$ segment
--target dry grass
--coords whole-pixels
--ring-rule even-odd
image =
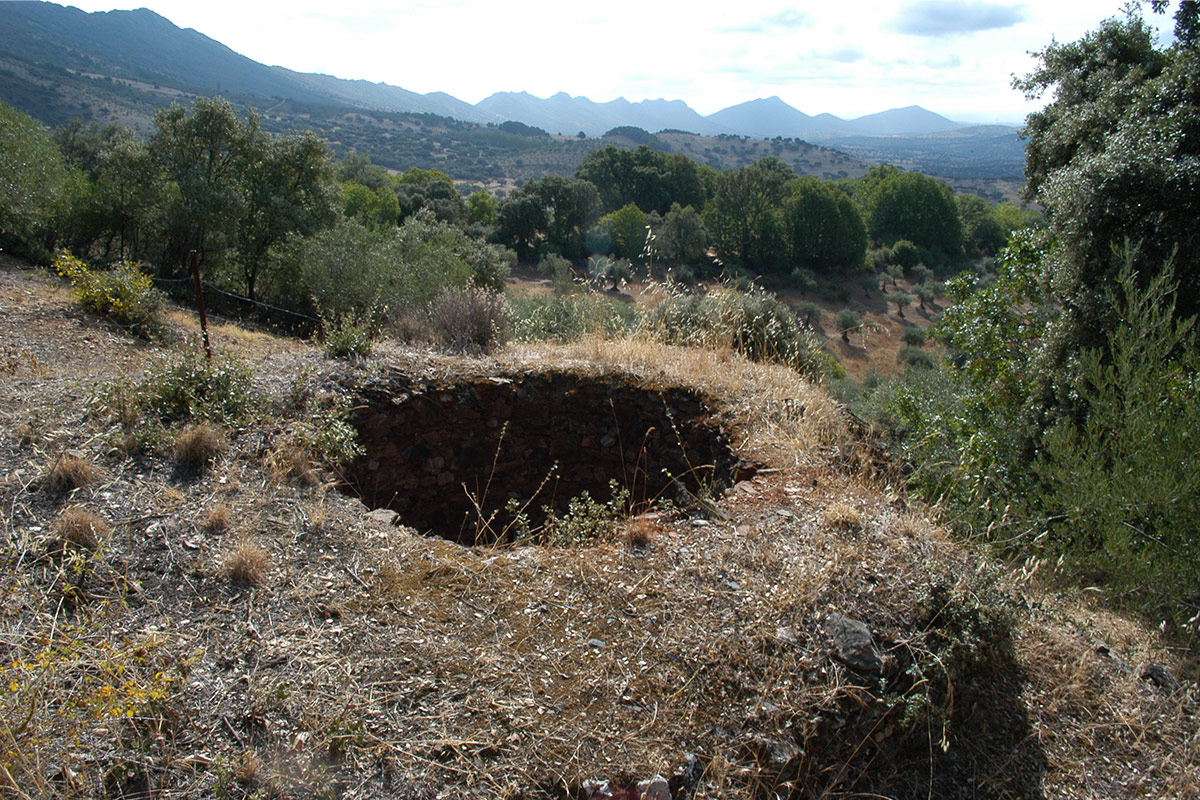
[[[827,506],[821,514],[821,521],[823,526],[832,531],[844,533],[856,533],[862,530],[863,524],[862,516],[859,510],[846,502],[836,501]]]
[[[96,467],[82,454],[69,451],[64,451],[49,467],[44,474],[44,487],[51,492],[65,493],[92,485],[100,478],[100,470]]]
[[[207,422],[179,431],[174,448],[174,453],[177,461],[180,465],[193,470],[202,470],[226,448],[220,432]]]
[[[216,505],[209,509],[200,525],[200,529],[207,534],[214,535],[225,531],[229,529],[231,522],[231,511],[227,506],[221,505]]]
[[[111,525],[101,516],[80,506],[72,506],[63,510],[53,523],[53,531],[59,547],[72,547],[88,550],[96,550],[111,532]]]
[[[233,583],[240,586],[256,586],[262,582],[271,563],[270,553],[253,538],[246,537],[240,539],[224,556],[221,566],[222,574]]]
[[[266,455],[266,467],[270,474],[279,482],[294,481],[301,485],[314,486],[321,482],[322,473],[319,461],[307,444],[298,437],[284,433]]]

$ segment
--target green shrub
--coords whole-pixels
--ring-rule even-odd
[[[925,331],[914,325],[906,325],[903,330],[901,336],[901,341],[905,344],[915,347],[919,347],[923,346],[926,340]]]
[[[1102,578],[1115,596],[1132,599],[1135,605],[1157,617],[1165,609],[1192,638],[1200,636],[1200,421],[1200,367],[1194,317],[1180,321],[1174,318],[1175,283],[1169,267],[1140,290],[1129,266],[1120,277],[1120,294],[1109,298],[1122,322],[1109,334],[1107,359],[1101,349],[1086,349],[1080,356],[1080,398],[1088,413],[1082,421],[1063,420],[1047,432],[1034,471],[1038,480],[1042,523],[1037,528],[1048,533],[1038,540],[1051,558],[1061,558],[1081,575]]]
[[[272,255],[277,265],[264,280],[261,293],[271,301],[291,309],[314,313],[318,311],[339,323],[348,314],[360,321],[380,310],[425,306],[449,287],[466,287],[469,283],[490,291],[503,290],[513,254],[506,249],[474,240],[454,226],[436,220],[424,210],[406,220],[400,228],[377,229],[349,219],[307,238],[293,237]]]
[[[549,276],[556,276],[565,271],[569,270],[571,266],[570,261],[557,253],[546,253],[539,258],[538,265],[538,270],[543,274]]]
[[[228,353],[219,353],[209,360],[195,347],[175,356],[161,359],[154,363],[133,392],[133,400],[142,410],[154,413],[166,422],[205,420],[233,426],[248,419],[253,407],[250,370],[241,360]]]
[[[128,327],[137,335],[151,337],[161,335],[167,328],[161,296],[154,288],[151,280],[136,263],[124,262],[106,270],[91,269],[83,261],[69,254],[59,254],[53,263],[55,270],[70,281],[77,299],[84,308]]]
[[[927,351],[919,347],[909,345],[905,345],[899,351],[897,357],[897,361],[915,368],[928,369],[936,367],[936,362],[933,356]]]
[[[368,357],[381,331],[377,313],[369,309],[361,312],[354,310],[344,312],[338,316],[322,315],[321,338],[326,355],[332,358],[357,359]]]
[[[840,332],[844,341],[849,342],[849,333],[859,328],[861,324],[861,316],[856,312],[847,308],[838,311],[834,316],[833,324],[835,329]]]
[[[816,302],[810,301],[803,301],[797,308],[798,314],[802,317],[805,324],[811,326],[816,322],[819,322],[821,314],[821,308]]]

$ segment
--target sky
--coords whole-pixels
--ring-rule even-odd
[[[256,2],[252,0],[149,0],[127,4],[112,0],[70,2],[86,12],[147,7],[182,27],[196,30],[257,61],[296,70],[387,83],[420,93],[443,91],[471,104],[499,91],[525,91],[542,98],[561,91],[601,102],[612,100],[679,99],[706,115],[735,104],[774,95],[808,114],[827,112],[847,119],[916,104],[957,121],[1018,123],[1045,101],[1029,101],[1011,87],[1012,78],[1034,68],[1033,55],[1053,40],[1071,42],[1123,10],[1124,0],[1002,0],[874,2],[851,0],[798,3],[752,0],[708,4],[627,0],[580,3],[563,0],[382,0]],[[1153,23],[1168,31],[1171,20],[1146,13]]]

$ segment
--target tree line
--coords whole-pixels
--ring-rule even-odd
[[[933,267],[1000,250],[1011,231],[1030,223],[1030,214],[1009,202],[996,206],[974,195],[955,195],[946,183],[888,165],[875,166],[863,178],[831,180],[799,176],[779,158],[769,156],[737,169],[720,172],[680,154],[670,154],[645,146],[629,149],[610,146],[588,153],[572,179],[552,175],[528,182],[498,206],[496,239],[526,258],[550,252],[574,260],[597,254],[632,260],[656,256],[670,263],[699,270],[716,262],[763,274],[788,275],[798,271],[835,275],[866,266],[868,247],[892,247],[903,240],[916,246],[920,261]],[[653,253],[646,252],[646,227],[655,235]]]
[[[0,234],[5,246],[42,259],[59,247],[106,262],[132,260],[150,263],[162,278],[180,275],[192,250],[198,253],[206,273],[253,299],[289,300],[313,311],[315,304],[296,301],[293,262],[302,240],[350,225],[361,239],[402,226],[419,215],[441,229],[457,231],[454,248],[487,283],[510,258],[501,247],[527,259],[555,254],[580,264],[588,256],[604,255],[635,262],[651,260],[700,275],[724,266],[779,276],[842,273],[865,265],[869,243],[887,247],[911,242],[923,264],[940,264],[999,249],[1008,232],[1026,220],[1019,209],[953,193],[944,182],[888,166],[876,167],[861,179],[829,181],[799,175],[772,156],[721,173],[686,156],[640,146],[636,150],[609,146],[588,154],[572,179],[551,174],[526,183],[501,201],[481,190],[464,199],[446,173],[416,167],[395,175],[355,152],[336,162],[325,142],[311,132],[280,136],[264,133],[254,112],[243,118],[222,98],[159,110],[147,141],[119,126],[86,126],[77,120],[48,133],[30,118],[7,106],[1,110],[7,151],[14,154],[3,170],[4,191]]]

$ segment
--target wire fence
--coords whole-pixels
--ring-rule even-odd
[[[279,315],[319,326],[323,320],[314,316],[230,292],[203,280],[200,283],[205,291],[219,296],[228,301],[236,301],[246,307],[259,308],[271,313],[265,316]],[[193,299],[194,290],[192,286],[194,282],[192,278],[173,278],[151,277],[154,284],[171,294],[179,296],[186,296]],[[184,291],[172,290],[166,287],[184,284]]]

